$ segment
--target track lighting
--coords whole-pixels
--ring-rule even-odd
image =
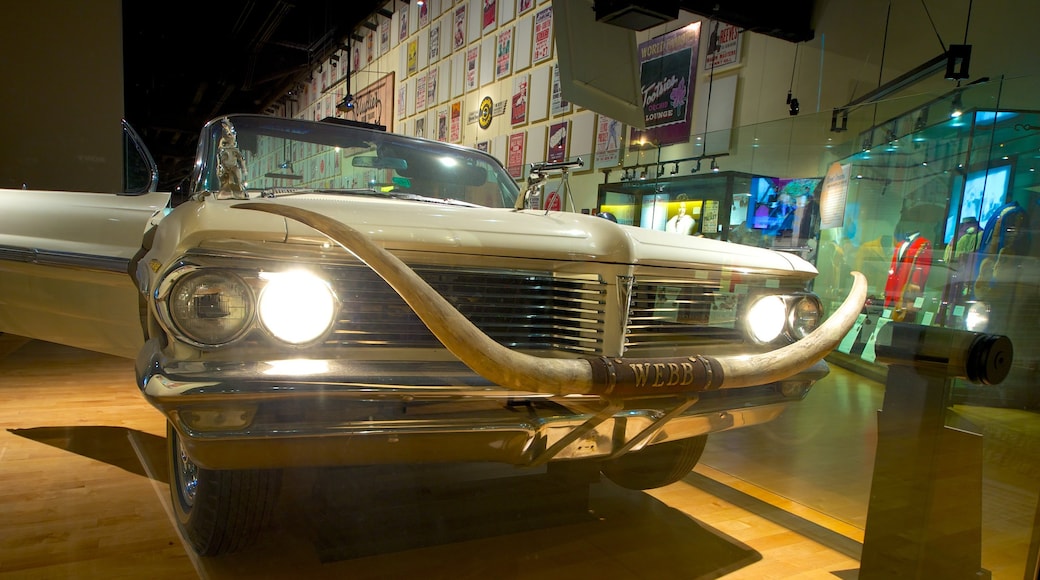
[[[695,166],[691,170],[691,174],[699,173],[701,169],[701,159],[697,157]]]
[[[351,94],[347,94],[342,101],[339,102],[336,106],[336,110],[340,112],[346,113],[354,110],[355,104],[354,96]]]
[[[715,158],[712,158],[710,167],[711,171],[717,173],[720,169],[717,163]]]
[[[955,95],[952,101],[951,105],[950,118],[956,118],[960,117],[963,113],[963,104],[960,91],[958,91]]]
[[[672,170],[669,174],[674,175],[678,173],[679,169],[679,162],[675,162]]]

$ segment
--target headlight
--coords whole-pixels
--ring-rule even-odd
[[[812,298],[806,297],[802,297],[797,299],[790,313],[789,326],[793,338],[798,339],[802,339],[813,331],[819,324],[822,317],[822,308],[818,301]]]
[[[189,274],[177,281],[172,290],[169,302],[170,317],[174,325],[188,339],[202,346],[217,346],[228,343],[238,337],[250,324],[253,316],[253,301],[250,289],[239,277],[228,272],[203,272]]]
[[[746,327],[752,339],[760,343],[768,343],[777,339],[784,330],[787,319],[787,309],[784,300],[778,296],[763,296],[752,303],[746,313]]]
[[[260,295],[258,306],[259,319],[264,326],[274,337],[292,344],[304,344],[315,340],[324,334],[332,325],[336,308],[336,301],[331,289],[325,281],[310,273],[301,271],[268,273],[260,274],[267,282]]]

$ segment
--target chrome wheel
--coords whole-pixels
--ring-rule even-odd
[[[177,487],[180,499],[186,509],[190,509],[194,504],[198,486],[198,466],[188,458],[183,444],[178,438],[175,452],[174,462],[175,480],[173,484]]]
[[[187,449],[173,425],[167,424],[168,463],[170,478],[170,496],[178,526],[183,536],[199,555],[214,556],[238,550],[253,542],[271,515],[280,487],[280,470],[216,470],[200,467],[187,455]]]

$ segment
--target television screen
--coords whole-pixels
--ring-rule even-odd
[[[958,204],[955,198],[949,210],[946,224],[945,243],[950,242],[956,230],[957,224],[967,218],[973,217],[977,219],[981,229],[984,229],[995,210],[1004,205],[1010,185],[1011,171],[1011,165],[1003,165],[970,172],[964,178],[963,193]]]
[[[786,228],[790,229],[791,216],[797,208],[803,206],[815,192],[822,180],[818,178],[788,178],[754,177],[751,181],[751,201],[748,205],[748,215],[747,222],[750,227],[768,235],[777,235]]]

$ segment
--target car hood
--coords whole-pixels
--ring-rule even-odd
[[[595,262],[668,267],[697,265],[796,272],[811,276],[817,272],[812,265],[795,255],[697,237],[619,225],[601,218],[575,213],[476,207],[396,199],[339,195],[305,194],[267,200],[252,200],[293,206],[317,212],[349,225],[394,251],[429,252],[501,257]],[[174,230],[185,233],[176,244],[184,250],[209,240],[230,238],[322,243],[327,239],[305,225],[273,215],[234,208],[236,200],[209,200],[181,205],[164,222],[181,221]],[[168,232],[173,224],[163,223]]]

